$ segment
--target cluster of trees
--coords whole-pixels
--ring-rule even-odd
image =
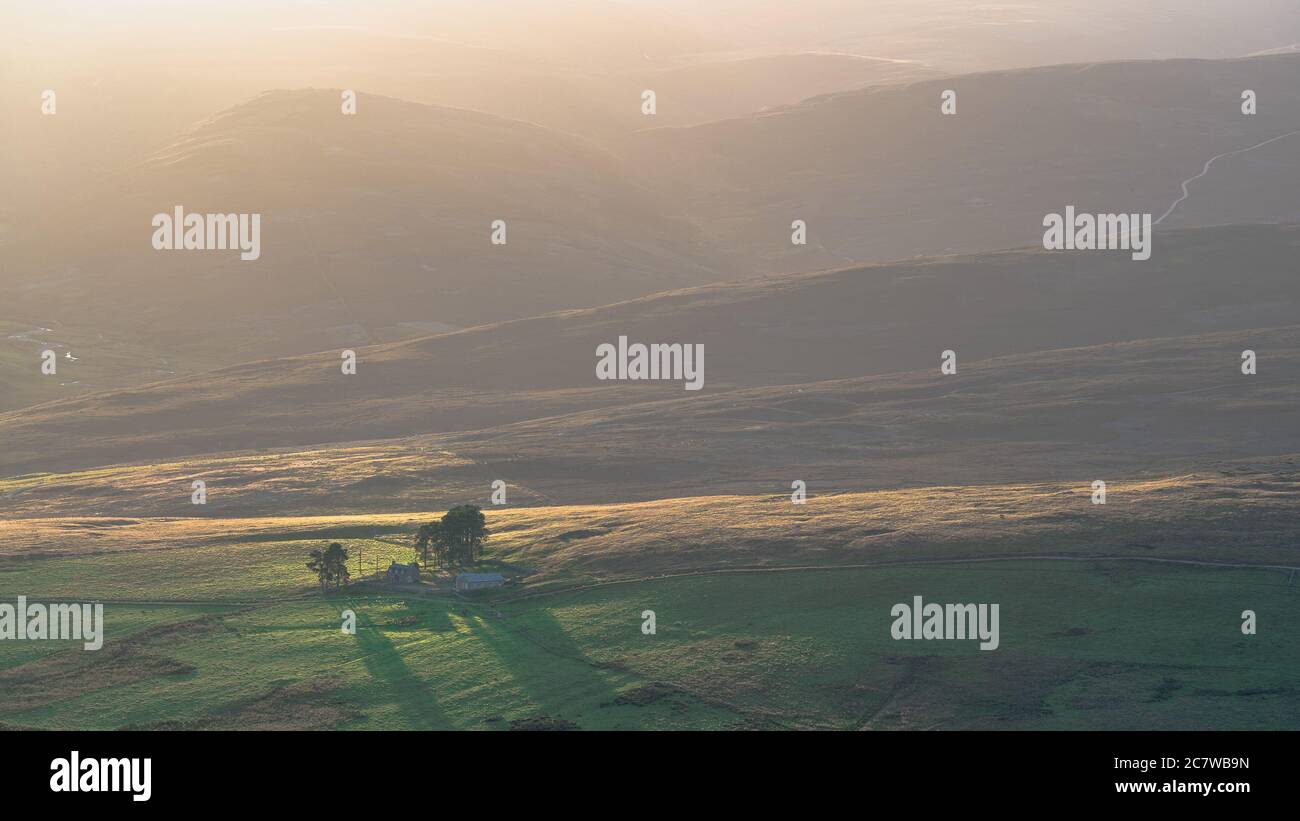
[[[440,520],[423,525],[417,530],[416,549],[426,569],[431,559],[436,567],[443,568],[463,564],[471,564],[481,558],[484,544],[489,535],[484,514],[479,506],[466,504],[451,508]],[[312,549],[306,568],[316,574],[323,591],[332,585],[337,589],[351,579],[347,565],[348,553],[341,543],[334,542],[323,548]]]
[[[441,568],[457,564],[474,563],[482,554],[483,545],[489,534],[482,511],[478,506],[465,504],[451,508],[440,520],[419,526],[416,536],[416,549],[423,564],[427,567],[431,557],[435,566]]]
[[[305,567],[317,574],[323,592],[332,581],[336,589],[342,584],[349,580],[350,574],[346,565],[348,558],[347,550],[339,543],[331,543],[326,549],[315,548],[309,553],[310,559]]]

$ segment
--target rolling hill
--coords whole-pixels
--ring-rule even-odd
[[[622,299],[665,288],[725,278],[730,271],[708,248],[698,229],[671,215],[657,196],[631,183],[619,160],[586,140],[524,123],[470,111],[364,96],[358,102],[365,115],[343,116],[338,91],[270,92],[208,120],[179,141],[50,214],[29,235],[3,246],[13,299],[5,305],[6,318],[48,324],[52,321],[135,339],[180,354],[220,349],[228,362],[420,335],[420,328],[455,327]],[[180,205],[188,212],[261,213],[261,258],[243,261],[235,251],[157,251],[150,246],[152,217]],[[507,244],[491,243],[492,222],[507,222]]]
[[[703,408],[737,388],[761,388],[913,371],[936,376],[941,350],[955,350],[961,364],[1042,351],[1171,337],[1191,337],[1293,325],[1300,296],[1292,267],[1300,232],[1295,226],[1233,226],[1163,233],[1151,261],[1134,263],[1125,253],[1063,253],[1023,250],[738,281],[676,291],[593,309],[564,312],[362,349],[356,376],[341,375],[338,350],[290,358],[270,359],[135,389],[112,391],[0,415],[0,476],[260,448],[296,448],[331,443],[486,429],[532,420],[650,401],[680,399],[682,407]],[[595,379],[596,346],[622,335],[641,342],[688,342],[706,346],[704,389],[689,395],[678,382],[600,382]],[[1204,370],[1188,378],[1187,389],[1207,386],[1194,380],[1235,366],[1241,347],[1228,359],[1187,364]],[[1188,344],[1247,345],[1249,334],[1219,342],[1191,339]]]
[[[1300,54],[1229,60],[1176,60],[1045,67],[930,79],[923,65],[842,55],[772,54],[756,57],[678,55],[642,68],[564,76],[565,92],[526,94],[507,76],[500,94],[470,88],[455,74],[410,77],[400,91],[471,104],[476,93],[513,116],[556,124],[551,128],[460,109],[362,95],[362,115],[341,116],[337,91],[272,91],[213,117],[137,163],[106,176],[86,172],[84,188],[57,209],[37,207],[0,247],[9,297],[0,320],[24,328],[51,327],[70,338],[103,338],[105,361],[139,350],[151,364],[167,358],[171,367],[105,368],[61,392],[16,388],[0,396],[0,409],[95,388],[141,384],[162,369],[191,374],[202,367],[382,343],[767,272],[788,273],[950,253],[979,253],[1040,242],[1043,216],[1072,204],[1084,211],[1166,211],[1191,186],[1161,228],[1296,221],[1300,214],[1284,194],[1300,180],[1293,144],[1300,136],[1300,99],[1294,84]],[[155,252],[149,246],[151,216],[179,204],[192,210],[263,213],[264,250],[256,262],[239,262],[232,254]],[[634,129],[646,123],[635,105],[607,114],[647,84],[660,88],[661,123],[746,114],[690,127]],[[68,154],[65,120],[22,128]],[[375,35],[334,32],[325,40],[371,52]],[[468,66],[502,61],[461,46],[445,59]],[[957,117],[939,115],[939,93],[950,87],[960,94]],[[418,38],[399,39],[392,49],[402,60],[432,46]],[[771,105],[828,87],[872,83],[782,107]],[[488,228],[495,218],[508,221],[508,245],[491,245]],[[790,245],[791,220],[807,220],[809,245]],[[1239,113],[1243,88],[1258,92],[1259,114]],[[85,132],[95,118],[74,108],[67,116]],[[0,361],[5,384],[27,377]],[[363,63],[362,75],[386,76],[381,66]],[[597,139],[573,136],[565,121]]]
[[[10,517],[234,517],[430,510],[468,501],[486,504],[494,479],[506,481],[512,506],[601,504],[728,494],[787,494],[796,479],[813,495],[866,490],[1054,482],[1088,490],[1094,480],[1130,482],[1201,470],[1228,476],[1254,472],[1281,476],[1255,486],[1285,494],[1300,442],[1293,411],[1300,382],[1300,325],[1037,352],[967,363],[950,377],[932,369],[776,387],[744,388],[705,396],[630,403],[471,431],[371,442],[155,459],[155,463],[0,478],[0,500]],[[120,437],[118,451],[154,449],[179,439],[172,435]],[[204,479],[210,497],[203,508],[190,504],[190,482]],[[1259,373],[1242,375],[1240,354],[1245,348],[1257,352]],[[103,453],[104,445],[89,444],[79,450]]]
[[[938,254],[984,251],[1041,241],[1043,216],[1071,205],[1090,213],[1152,212],[1158,218],[1180,194],[1180,183],[1198,173],[1209,159],[1291,133],[1291,137],[1218,163],[1185,209],[1172,215],[1165,227],[1295,220],[1295,204],[1272,192],[1292,189],[1300,179],[1295,140],[1300,140],[1299,54],[1228,60],[1132,61],[997,71],[841,92],[755,115],[685,128],[650,129],[633,133],[619,150],[648,180],[670,193],[722,248],[736,254],[756,271],[791,271]],[[1241,113],[1241,91],[1254,89],[1261,104],[1253,117]],[[791,223],[800,218],[808,224],[807,246],[791,245]],[[957,92],[957,115],[944,117],[939,106],[945,89]],[[1216,185],[1213,198],[1198,191]]]

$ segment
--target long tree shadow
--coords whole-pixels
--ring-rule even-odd
[[[417,729],[446,729],[451,727],[451,723],[438,704],[434,692],[428,683],[410,669],[396,646],[356,603],[349,602],[357,617],[356,639],[364,655],[362,660],[371,678],[385,685],[409,727]]]
[[[610,703],[616,698],[617,690],[599,664],[590,660],[582,649],[548,611],[538,610],[511,621],[474,614],[465,619],[473,634],[490,648],[509,671],[514,682],[525,691],[541,713],[554,718],[566,718],[566,707],[576,707],[576,702],[589,700],[595,704]]]

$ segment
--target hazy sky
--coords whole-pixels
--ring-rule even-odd
[[[160,47],[211,38],[232,39],[285,26],[351,26],[389,34],[416,34],[497,47],[528,47],[544,50],[548,40],[579,50],[585,45],[600,52],[622,47],[634,58],[646,43],[659,43],[665,52],[682,49],[885,50],[880,56],[927,59],[960,69],[997,67],[995,63],[1020,64],[1029,59],[1095,54],[1099,57],[1228,56],[1300,43],[1300,5],[1292,0],[1041,0],[995,3],[972,0],[817,0],[459,0],[140,0],[30,0],[6,4],[0,15],[6,36],[53,52],[94,43]]]
[[[954,73],[1058,63],[1179,57],[1232,57],[1300,44],[1300,1],[1284,0],[1045,0],[993,3],[969,0],[433,0],[17,0],[0,4],[0,109],[32,107],[45,89],[57,89],[64,128],[56,130],[36,117],[6,117],[0,120],[0,169],[14,192],[39,200],[63,179],[74,180],[143,156],[204,119],[270,88],[345,87],[424,102],[474,108],[538,122],[537,104],[570,109],[600,108],[591,102],[610,77],[748,57],[815,52],[881,57]],[[1,226],[13,206],[0,203]]]

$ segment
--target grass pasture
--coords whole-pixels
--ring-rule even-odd
[[[1296,590],[1287,573],[1104,561],[1018,561],[827,570],[736,572],[615,583],[512,600],[347,593],[323,600],[319,595],[240,606],[108,605],[109,640],[98,654],[44,642],[57,650],[36,656],[21,641],[0,644],[0,684],[13,693],[53,692],[57,697],[7,699],[0,711],[0,725],[23,727],[146,727],[355,729],[940,728],[1300,728],[1300,613]],[[1000,603],[1001,648],[984,653],[971,641],[896,641],[890,638],[890,606],[919,594],[928,602]],[[1259,635],[1242,636],[1239,615],[1247,608],[1258,613]],[[346,608],[357,613],[356,636],[340,632],[340,612]],[[50,580],[60,557],[24,563]],[[650,608],[657,615],[657,635],[643,635],[640,614]],[[23,571],[10,570],[2,587],[24,582]],[[115,561],[132,563],[147,554],[120,554]]]

